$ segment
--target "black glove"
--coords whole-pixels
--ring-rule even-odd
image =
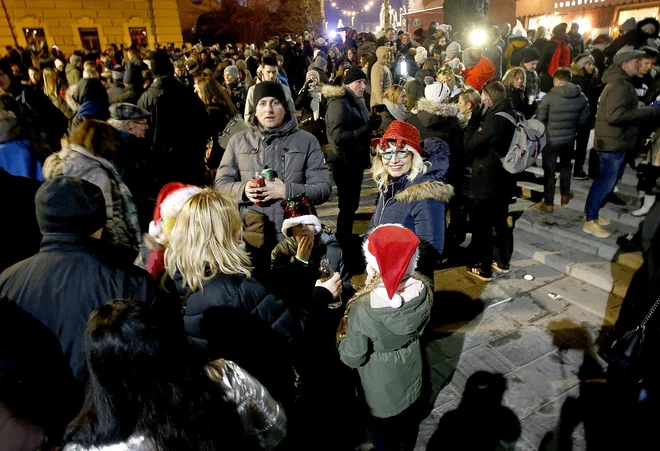
[[[376,114],[372,114],[369,119],[368,123],[370,130],[374,130],[378,129],[382,122],[382,119],[380,115]]]

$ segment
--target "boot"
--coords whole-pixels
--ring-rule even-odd
[[[574,193],[570,191],[568,195],[561,195],[561,199],[560,203],[562,207],[565,207],[569,202],[571,200],[574,198]]]
[[[645,194],[643,200],[642,207],[637,210],[631,212],[631,215],[637,217],[645,216],[649,212],[656,200],[656,195],[649,195]]]
[[[554,209],[553,205],[549,205],[544,202],[540,202],[536,204],[534,204],[534,208],[539,211],[546,213],[552,214]]]

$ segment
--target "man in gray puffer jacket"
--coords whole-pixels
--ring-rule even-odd
[[[318,205],[327,201],[331,192],[330,176],[318,140],[311,134],[298,128],[294,111],[287,111],[288,103],[281,83],[264,81],[255,86],[254,93],[255,112],[249,129],[235,134],[229,141],[216,175],[215,189],[234,195],[238,200],[242,217],[245,224],[245,242],[259,250],[258,255],[252,248],[253,264],[258,267],[261,262],[269,268],[271,251],[284,237],[281,232],[283,220],[283,210],[279,202],[305,193],[313,205]],[[266,180],[264,188],[251,181],[264,168],[273,169],[277,177],[272,181]]]
[[[589,122],[590,116],[590,106],[587,98],[582,92],[580,87],[571,83],[572,74],[570,68],[557,68],[553,76],[554,87],[550,91],[542,100],[537,109],[537,117],[546,127],[547,144],[542,152],[544,175],[544,201],[535,205],[538,210],[549,213],[553,212],[554,197],[556,180],[555,173],[557,165],[557,158],[560,157],[560,180],[561,206],[567,205],[571,198],[570,185],[572,169],[571,160],[575,142],[578,125],[583,125]]]

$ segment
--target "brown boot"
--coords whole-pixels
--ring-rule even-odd
[[[544,202],[540,202],[536,204],[535,203],[534,208],[542,212],[552,214],[554,210],[554,209],[553,205],[548,205]]]
[[[567,195],[561,195],[561,201],[560,203],[562,207],[566,206],[569,202],[571,200],[574,198],[574,194],[575,193],[571,192]]]

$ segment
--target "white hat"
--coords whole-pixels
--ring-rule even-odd
[[[415,58],[414,56],[414,58],[416,63],[421,66],[426,60],[428,56],[428,54],[426,50],[423,46],[420,46],[416,48]]]
[[[426,86],[424,92],[425,98],[432,101],[437,103],[441,103],[445,101],[449,96],[451,92],[450,88],[444,83],[435,82]]]

